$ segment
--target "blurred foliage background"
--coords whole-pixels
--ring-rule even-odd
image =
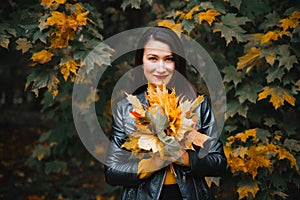
[[[300,8],[299,1],[291,0],[213,0],[209,1],[191,0],[180,1],[170,0],[107,0],[99,1],[77,0],[5,0],[1,2],[0,15],[0,76],[0,134],[1,168],[0,177],[1,184],[0,199],[117,199],[121,188],[113,188],[106,184],[103,177],[103,166],[88,153],[82,144],[75,130],[72,114],[72,90],[77,73],[80,68],[89,67],[88,72],[92,74],[95,67],[109,66],[113,48],[103,44],[99,47],[97,59],[90,61],[99,64],[94,66],[86,66],[83,60],[101,41],[120,32],[134,28],[159,25],[166,26],[183,33],[198,41],[215,61],[223,78],[227,96],[227,108],[222,136],[226,155],[228,159],[228,170],[223,177],[206,179],[217,199],[297,199],[300,193],[299,167],[300,163],[300,127],[299,123],[300,79],[299,67],[300,17]],[[119,77],[131,68],[132,62],[129,54],[127,59],[120,59],[105,71],[105,76],[99,81],[99,88],[90,88],[86,96],[96,94],[95,103],[99,121],[104,130],[109,134],[111,110],[109,101],[112,89]],[[201,93],[206,93],[205,84],[191,66],[188,74]],[[93,98],[88,98],[86,107],[93,103]]]

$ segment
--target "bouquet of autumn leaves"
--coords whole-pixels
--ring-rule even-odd
[[[198,117],[197,113],[193,112],[203,100],[203,95],[199,95],[194,101],[184,100],[184,98],[177,97],[174,87],[170,93],[165,85],[159,86],[155,86],[149,83],[146,98],[148,101],[147,105],[143,105],[136,96],[127,94],[127,100],[133,105],[133,109],[130,113],[136,123],[136,130],[132,134],[128,134],[128,138],[122,146],[126,149],[137,155],[139,153],[159,153],[162,159],[167,151],[171,156],[178,157],[173,152],[183,149],[188,150],[194,150],[193,145],[203,147],[203,143],[210,137],[197,131],[199,127],[197,127]]]

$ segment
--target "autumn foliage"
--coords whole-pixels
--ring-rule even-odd
[[[203,100],[203,95],[198,96],[195,100],[192,101],[187,99],[183,100],[184,97],[179,98],[176,94],[174,87],[170,93],[165,84],[160,87],[148,84],[147,95],[146,94],[147,103],[141,103],[137,97],[127,93],[127,99],[132,106],[133,104],[133,110],[131,114],[136,123],[136,130],[128,136],[128,138],[122,146],[135,154],[142,153],[151,153],[151,155],[158,153],[163,158],[166,153],[172,155],[173,152],[183,150],[181,149],[190,150],[194,150],[194,146],[203,147],[204,142],[211,137],[197,131],[198,130],[197,124],[199,120],[194,110],[200,105]]]
[[[60,172],[71,164],[80,163],[85,159],[80,157],[79,146],[83,145],[78,140],[71,115],[71,101],[72,87],[78,71],[85,66],[92,75],[94,66],[85,65],[84,60],[87,54],[105,38],[135,26],[150,26],[157,25],[169,27],[196,40],[206,49],[217,65],[222,76],[227,96],[227,107],[224,126],[221,138],[228,161],[228,170],[221,179],[212,178],[207,180],[217,199],[295,199],[299,197],[300,185],[299,181],[300,149],[299,125],[300,113],[300,77],[299,68],[300,54],[299,50],[300,36],[300,8],[297,1],[247,0],[176,1],[124,0],[119,2],[105,1],[91,5],[91,1],[43,0],[37,4],[13,14],[23,16],[10,23],[2,22],[0,26],[0,47],[7,49],[14,49],[28,57],[30,70],[25,87],[43,98],[42,105],[55,126],[49,131],[42,134],[29,161],[32,165],[42,167],[46,173]],[[112,88],[120,75],[125,73],[131,63],[122,60],[107,70],[106,79],[102,79],[99,88],[89,88],[84,106],[89,107],[96,99],[96,108],[99,112],[99,123],[109,131],[111,110],[107,101],[111,95]],[[103,65],[110,65],[110,57],[114,51],[107,46],[102,46],[97,52],[99,56],[91,61]],[[206,93],[205,84],[193,66],[189,66],[189,77],[200,93]],[[66,159],[73,160],[68,164]],[[196,56],[198,52],[190,52]]]

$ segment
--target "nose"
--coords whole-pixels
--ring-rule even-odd
[[[165,72],[166,68],[165,70],[164,63],[164,61],[162,60],[160,60],[158,64],[158,66],[157,71],[161,73]]]

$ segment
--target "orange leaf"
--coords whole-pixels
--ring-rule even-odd
[[[52,6],[54,4],[63,4],[67,1],[65,0],[42,0],[40,4],[40,5],[48,7]]]
[[[256,182],[253,184],[249,184],[242,186],[238,187],[237,191],[239,195],[239,200],[249,196],[249,198],[254,198],[259,190],[258,183]],[[251,196],[248,195],[250,194]]]
[[[140,149],[138,144],[139,138],[135,137],[131,137],[129,136],[130,138],[126,141],[125,141],[121,147],[131,151],[135,153],[137,153],[141,152],[141,149]]]
[[[158,26],[162,26],[172,29],[180,38],[180,33],[184,31],[182,30],[181,26],[181,23],[174,23],[173,21],[167,20],[162,20],[158,21]]]
[[[297,27],[299,23],[300,13],[299,11],[295,11],[287,18],[285,18],[280,20],[281,24],[281,26],[283,29],[283,31],[285,31],[289,29],[290,28],[295,28]]]
[[[42,50],[42,51],[34,53],[31,58],[32,61],[33,59],[33,62],[39,63],[43,64],[49,62],[54,54],[46,50]]]
[[[269,96],[271,96],[270,101],[273,105],[275,109],[276,109],[281,106],[284,105],[284,101],[286,101],[290,104],[294,106],[295,106],[295,98],[291,95],[284,89],[280,87],[271,87],[265,86],[267,87],[264,87],[263,91],[258,94],[258,101],[259,101],[268,97]]]
[[[198,13],[198,20],[200,24],[204,21],[205,21],[211,26],[214,21],[215,21],[217,16],[221,15],[218,11],[214,10],[207,10],[206,12],[202,12]]]
[[[59,65],[61,68],[61,73],[63,76],[65,81],[67,80],[70,74],[70,72],[74,74],[75,76],[77,73],[77,71],[78,67],[82,65],[81,62],[76,62],[75,60],[71,59],[69,60],[68,61],[64,63],[60,63]]]
[[[198,11],[199,9],[199,5],[194,6],[185,16],[185,19],[192,19],[193,17],[194,11]]]
[[[237,64],[237,69],[245,69],[243,68],[248,67],[247,70],[248,71],[254,67],[260,56],[260,52],[261,50],[260,48],[252,47],[251,49],[247,50],[246,54],[243,56],[239,57],[239,60]]]

